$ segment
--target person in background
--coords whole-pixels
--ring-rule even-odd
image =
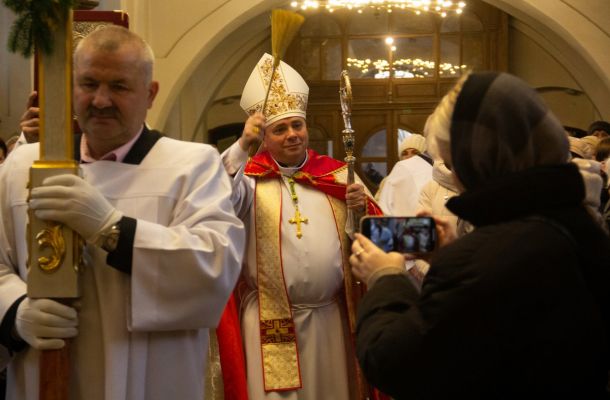
[[[578,158],[588,160],[592,160],[594,156],[594,150],[590,144],[580,138],[573,137],[568,135],[570,156],[573,160]]]
[[[610,157],[610,137],[608,138],[604,138],[599,141],[595,150],[595,160],[602,163],[602,168],[605,168],[609,157]]]
[[[8,149],[3,139],[0,138],[0,164],[2,164],[5,160],[8,154]]]
[[[5,143],[7,147],[7,154],[11,152],[15,147],[19,139],[19,137],[18,135],[14,135],[7,139],[6,143]]]
[[[423,156],[426,160],[430,160],[425,154],[427,146],[425,137],[419,134],[411,134],[400,143],[399,148],[399,161],[405,160],[418,155]]]
[[[346,216],[348,208],[358,215],[381,213],[359,179],[347,186],[347,168],[345,163],[317,153],[308,147],[306,116],[308,88],[302,77],[286,63],[281,62],[273,78],[274,85],[269,86],[273,58],[266,53],[259,61],[253,70],[243,91],[240,105],[249,115],[241,138],[221,155],[226,168],[234,177],[234,204],[237,213],[245,222],[249,233],[242,277],[242,335],[245,341],[249,396],[250,400],[271,399],[316,400],[320,399],[355,400],[366,397],[358,380],[349,322],[354,306],[351,294],[354,289],[348,261],[350,243],[346,230]],[[249,160],[248,149],[260,139],[263,143],[263,150]],[[266,107],[262,113],[268,87],[271,87]]]
[[[591,123],[586,134],[595,136],[601,139],[610,136],[610,122],[601,120]]]
[[[418,208],[417,215],[433,215],[442,218],[456,230],[458,235],[465,234],[469,228],[469,224],[459,218],[446,208],[446,204],[449,199],[457,195],[458,191],[453,174],[446,166],[442,159],[438,158],[434,160],[432,175],[432,179],[422,188],[418,202]],[[429,269],[429,263],[420,257],[414,260],[407,260],[406,265],[408,271],[416,280],[419,285],[422,283],[425,275]]]
[[[460,194],[447,202],[448,209],[476,226],[473,231],[457,239],[443,220],[436,219],[441,246],[432,256],[430,268],[420,294],[403,271],[404,255],[396,253],[385,253],[361,235],[356,235],[350,260],[355,275],[367,283],[369,289],[360,303],[357,330],[357,354],[366,377],[387,394],[400,399],[429,398],[576,398],[607,399],[610,332],[610,240],[584,207],[585,184],[577,166],[568,162],[568,140],[563,128],[535,91],[517,77],[504,73],[469,73],[443,98],[431,117],[430,129],[441,157],[454,173]]]
[[[35,143],[39,141],[39,126],[40,122],[39,119],[40,109],[36,104],[38,95],[36,91],[32,91],[28,98],[25,112],[21,115],[20,123],[21,133],[19,139],[19,144],[31,143]]]
[[[607,199],[607,191],[604,189],[606,184],[602,164],[596,158],[597,148],[600,140],[598,136],[590,135],[577,139],[569,137],[570,142],[571,162],[577,165],[584,181],[586,190],[585,205],[590,213],[598,222],[602,228],[608,232],[607,225],[602,215]]]
[[[600,140],[596,148],[595,160],[600,163],[600,171],[603,181],[602,192],[600,198],[600,211],[603,219],[610,232],[610,181],[609,177],[610,173],[610,137],[606,137]]]
[[[215,150],[211,146],[169,139],[146,127],[144,121],[158,91],[158,83],[152,79],[154,55],[143,39],[123,27],[109,26],[90,34],[79,43],[74,54],[74,108],[83,133],[75,147],[75,158],[80,161],[81,175],[59,175],[46,178],[40,186],[28,191],[29,169],[39,154],[39,144],[24,144],[17,148],[0,171],[0,276],[0,343],[15,353],[8,370],[7,399],[38,400],[38,351],[62,348],[71,337],[70,398],[96,400],[202,399],[204,395],[205,356],[208,344],[208,330],[216,326],[239,274],[245,239],[243,224],[235,215],[231,201],[231,183]],[[28,251],[24,231],[29,211],[39,219],[63,223],[79,234],[86,243],[83,250],[82,293],[78,308],[49,299],[31,299],[26,296]]]
[[[592,135],[588,135],[581,138],[579,139],[583,142],[588,145],[591,150],[591,154],[592,154],[591,158],[594,159],[596,154],[596,150],[598,145],[600,141],[600,137]]]
[[[39,128],[40,122],[39,118],[40,108],[35,105],[37,98],[37,91],[32,91],[29,95],[25,111],[20,118],[20,127],[21,131],[20,135],[14,135],[7,141],[8,151],[9,153],[21,145],[29,143],[37,143],[39,140]]]
[[[381,185],[377,194],[378,202],[385,215],[404,216],[409,216],[414,215],[417,209],[420,193],[424,185],[432,179],[432,161],[424,153],[426,149],[426,140],[422,135],[416,134],[412,134],[401,143],[400,148],[400,153],[401,161],[396,163],[389,175],[385,178]]]

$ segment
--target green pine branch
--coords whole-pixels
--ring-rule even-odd
[[[47,54],[52,52],[53,48],[52,34],[62,21],[63,16],[77,3],[77,0],[2,0],[6,7],[14,11],[17,16],[9,34],[8,43],[8,48],[10,52],[22,54],[25,58],[31,56],[37,47]]]

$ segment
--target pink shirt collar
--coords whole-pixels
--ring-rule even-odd
[[[93,158],[90,154],[89,149],[86,138],[86,134],[83,134],[81,138],[80,149],[80,154],[81,162],[87,163],[91,163],[100,160],[104,160],[122,162],[131,148],[143,132],[144,127],[143,125],[138,134],[128,142],[121,146],[107,153],[98,159]]]

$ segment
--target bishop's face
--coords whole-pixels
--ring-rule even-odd
[[[265,128],[265,132],[264,141],[266,148],[274,159],[285,166],[298,166],[305,158],[306,152],[308,145],[308,134],[305,119],[301,117],[288,117],[273,123]]]

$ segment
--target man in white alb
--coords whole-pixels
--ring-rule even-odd
[[[75,147],[75,158],[81,161],[81,175],[60,175],[47,178],[28,195],[27,185],[30,166],[39,154],[39,144],[25,144],[16,149],[0,172],[0,343],[15,353],[9,366],[7,399],[38,400],[38,369],[39,351],[64,347],[65,338],[73,338],[70,348],[71,371],[69,392],[72,399],[109,400],[202,399],[209,328],[216,326],[239,274],[245,239],[243,224],[235,215],[231,200],[231,183],[215,150],[210,146],[169,139],[145,126],[145,118],[158,90],[158,83],[152,80],[154,57],[150,48],[140,37],[122,27],[110,26],[92,33],[79,43],[74,56],[74,108],[84,133]],[[27,248],[25,231],[28,209],[41,219],[64,223],[85,238],[82,274],[82,295],[77,308],[48,299],[26,298]]]

